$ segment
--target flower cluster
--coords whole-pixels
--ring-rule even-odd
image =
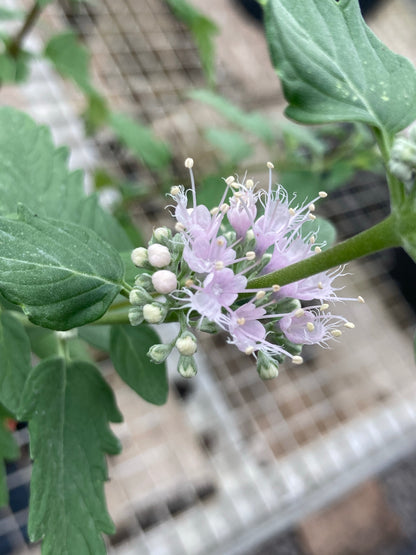
[[[277,283],[265,289],[251,288],[248,283],[256,277],[273,272],[321,252],[322,244],[317,244],[315,232],[304,233],[304,223],[315,219],[315,202],[327,195],[323,192],[310,202],[296,205],[296,197],[290,198],[282,186],[273,187],[272,172],[273,164],[269,162],[269,182],[267,190],[257,188],[251,179],[239,180],[232,175],[225,180],[225,189],[220,203],[212,210],[198,203],[193,173],[193,160],[189,158],[184,162],[190,173],[191,189],[186,191],[183,186],[172,187],[170,195],[174,203],[171,207],[176,221],[174,234],[167,228],[155,229],[148,248],[136,248],[132,254],[133,263],[142,269],[130,294],[130,321],[133,326],[145,321],[154,325],[172,319],[180,321],[181,330],[177,338],[171,344],[154,345],[148,354],[154,362],[163,362],[175,346],[180,353],[179,372],[188,378],[197,372],[193,356],[197,348],[196,338],[189,328],[212,332],[223,330],[228,336],[228,342],[233,344],[246,355],[252,355],[257,361],[257,369],[262,379],[277,376],[279,363],[287,356],[296,364],[304,362],[300,355],[303,345],[317,344],[327,346],[328,342],[342,335],[341,328],[353,328],[354,324],[329,312],[330,305],[340,299],[333,281],[342,274],[342,269],[325,272],[282,286]]]

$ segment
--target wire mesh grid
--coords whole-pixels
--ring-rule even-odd
[[[176,378],[174,362],[170,370],[173,391],[168,404],[164,408],[148,406],[124,385],[106,362],[103,371],[114,388],[126,422],[114,428],[124,445],[123,455],[109,459],[111,481],[106,485],[110,510],[119,532],[109,540],[110,551],[121,554],[136,553],[162,554],[249,553],[253,546],[353,484],[414,445],[416,385],[409,334],[415,318],[389,274],[393,262],[392,256],[372,258],[349,268],[348,296],[364,295],[368,304],[341,308],[345,316],[356,323],[356,328],[331,351],[308,350],[304,368],[285,367],[276,381],[261,383],[250,360],[226,345],[221,337],[203,339],[203,351],[199,356],[200,375],[191,383]],[[77,26],[92,49],[95,77],[107,93],[113,106],[139,116],[157,129],[166,129],[166,122],[174,123],[167,136],[178,144],[177,159],[183,158],[182,145],[200,135],[201,113],[197,124],[191,111],[183,108],[185,90],[203,82],[197,54],[183,26],[173,19],[163,2],[117,0],[90,7],[81,5],[77,14],[51,6],[44,34],[61,27],[65,18]],[[85,140],[79,114],[81,99],[75,90],[61,81],[45,62],[35,62],[29,83],[18,93],[9,95],[19,107],[26,108],[36,119],[50,125],[57,143],[71,146],[71,165],[91,171],[97,164],[123,175],[132,168],[134,176],[154,183],[154,176],[123,152],[121,158],[115,155],[111,137],[103,133],[97,141]],[[361,181],[332,195],[324,210],[335,220],[343,237],[382,218],[387,208],[386,188],[373,177],[362,176]],[[24,549],[27,508],[5,513],[0,528],[5,553]],[[27,452],[27,433],[22,429],[18,438],[26,453],[17,469],[10,468],[9,487],[25,487],[30,470]],[[156,213],[147,214],[137,205],[135,217],[148,232],[161,215],[156,200]],[[40,50],[43,32],[34,34],[30,47]],[[163,332],[168,336],[175,332],[169,327]]]

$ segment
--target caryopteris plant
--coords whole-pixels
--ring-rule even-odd
[[[269,181],[265,188],[256,187],[250,176],[240,179],[235,174],[224,179],[222,198],[214,208],[199,204],[191,157],[184,162],[190,173],[190,190],[174,185],[169,196],[172,228],[156,228],[147,248],[135,247],[115,219],[101,208],[95,195],[84,195],[82,173],[67,170],[67,150],[54,148],[49,131],[15,109],[0,108],[0,398],[3,422],[10,416],[28,422],[33,462],[29,526],[31,540],[41,540],[44,555],[81,555],[106,553],[102,533],[111,533],[114,529],[105,506],[103,483],[106,478],[105,455],[119,452],[119,445],[108,424],[122,420],[111,390],[81,344],[84,340],[109,352],[119,376],[147,402],[162,405],[169,393],[164,362],[174,348],[180,352],[178,371],[187,378],[196,374],[197,333],[225,331],[232,346],[252,358],[261,378],[273,378],[285,357],[301,364],[303,344],[326,345],[354,326],[338,312],[336,280],[346,262],[382,249],[400,245],[416,259],[416,131],[396,137],[416,119],[416,72],[409,61],[389,51],[363,23],[357,0],[270,0],[264,3],[266,32],[272,60],[281,79],[288,104],[287,115],[300,123],[359,122],[368,126],[377,139],[384,162],[391,201],[391,213],[383,222],[331,248],[309,223],[315,220],[315,203],[327,195],[323,190],[302,203],[273,182],[273,162],[268,162]],[[151,324],[178,321],[178,336],[169,344],[162,344]],[[1,458],[6,459],[18,455],[6,427],[2,427]],[[8,57],[16,53],[16,41],[8,44]],[[32,368],[31,351],[41,360]],[[3,472],[2,499],[6,499]]]

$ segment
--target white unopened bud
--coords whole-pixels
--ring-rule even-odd
[[[152,283],[154,288],[158,293],[165,294],[169,294],[177,288],[177,280],[176,275],[172,272],[168,270],[157,270],[152,276]]]
[[[148,252],[146,248],[142,247],[138,247],[133,250],[131,254],[131,259],[134,265],[138,267],[142,267],[148,260]]]
[[[143,321],[143,311],[142,307],[135,306],[129,310],[128,317],[131,325],[134,326],[140,325]]]
[[[151,265],[157,268],[162,268],[170,264],[171,260],[171,255],[168,248],[166,246],[156,243],[149,246],[148,251],[148,259]]]
[[[181,355],[179,359],[178,366],[178,371],[182,377],[187,378],[191,378],[196,375],[197,369],[195,361],[192,356],[187,356]]]
[[[153,324],[157,324],[163,321],[166,314],[161,305],[157,303],[151,303],[143,305],[143,317],[148,323]]]
[[[170,229],[169,228],[164,226],[165,227],[158,227],[153,230],[153,236],[154,240],[160,243],[165,244],[172,237],[172,233]]]
[[[147,353],[147,356],[151,359],[153,363],[158,364],[165,362],[170,353],[172,349],[172,344],[156,344],[151,347]]]
[[[192,356],[197,350],[197,342],[195,336],[189,332],[186,332],[180,336],[177,340],[175,345],[181,355],[188,356]]]
[[[249,229],[246,234],[246,239],[247,241],[251,241],[255,239],[255,235],[253,230],[251,229]]]

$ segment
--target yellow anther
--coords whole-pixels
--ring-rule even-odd
[[[178,232],[183,232],[185,230],[185,226],[182,223],[178,222],[175,225],[175,230]]]
[[[342,331],[338,329],[335,329],[331,331],[331,335],[336,338],[341,336],[342,335]]]
[[[329,195],[324,191],[321,191],[318,193],[320,198],[325,198]]]
[[[304,362],[302,357],[298,355],[294,355],[292,359],[292,363],[298,365],[302,364]]]
[[[276,293],[277,292],[281,289],[280,285],[276,284],[275,283],[272,287],[272,291]]]
[[[305,312],[302,308],[300,308],[296,310],[294,314],[295,317],[299,318],[304,316]]]
[[[318,282],[317,286],[321,291],[324,287],[323,284],[320,280],[320,282]]]
[[[186,168],[190,169],[192,168],[194,164],[194,160],[191,158],[186,158],[184,164]]]
[[[225,240],[224,239],[220,237],[220,238],[217,239],[217,245],[219,246],[223,246],[225,244]]]
[[[307,322],[306,327],[309,332],[310,332],[314,331],[315,327],[313,323],[311,322]]]
[[[260,300],[264,298],[266,294],[266,292],[262,290],[263,291],[258,291],[255,296],[256,300]]]
[[[308,218],[313,221],[314,220],[316,220],[316,216],[314,214],[310,213],[309,212]]]
[[[217,207],[215,207],[210,210],[211,215],[215,215],[219,212],[219,208]]]
[[[267,161],[267,165],[268,169],[273,169],[274,167],[273,163],[269,161],[268,163]]]
[[[180,192],[180,187],[178,186],[172,186],[170,190],[170,194],[173,196],[177,196]]]
[[[246,183],[246,187],[249,189],[253,188],[254,184],[254,181],[251,179],[247,179]]]
[[[255,259],[256,255],[254,251],[248,251],[245,256],[246,259],[250,261]]]
[[[237,324],[241,326],[245,324],[246,320],[244,317],[241,317],[237,319]]]
[[[312,244],[314,244],[316,240],[315,236],[312,235],[309,240],[310,244],[314,245]]]
[[[329,308],[329,304],[325,303],[324,303],[318,308],[322,311],[327,310]]]
[[[316,211],[315,210],[316,208],[314,203],[311,203],[308,208],[310,212]]]
[[[227,203],[223,203],[220,208],[221,212],[226,213],[229,209],[229,205]]]
[[[322,249],[318,246],[317,245],[314,249],[314,251],[317,255],[318,254],[322,252]]]
[[[188,287],[188,288],[193,286],[194,285],[194,281],[190,278],[185,281],[185,286]]]
[[[254,350],[254,347],[252,346],[250,346],[245,349],[245,353],[246,355],[250,355],[253,354]]]
[[[344,324],[344,328],[345,327],[349,329],[353,329],[355,328],[355,324],[352,322],[347,322]]]
[[[289,214],[293,216],[294,214],[295,216],[296,212],[293,208],[289,208]]]
[[[228,185],[230,185],[235,181],[234,176],[230,176],[225,179],[225,183]]]
[[[360,303],[365,304],[365,301],[363,297],[362,296],[358,296],[357,299]]]
[[[214,265],[215,269],[218,270],[222,270],[224,267],[224,262],[222,261],[216,261]]]
[[[230,187],[235,189],[239,189],[240,188],[240,184],[238,182],[234,181],[234,182],[230,184]]]

